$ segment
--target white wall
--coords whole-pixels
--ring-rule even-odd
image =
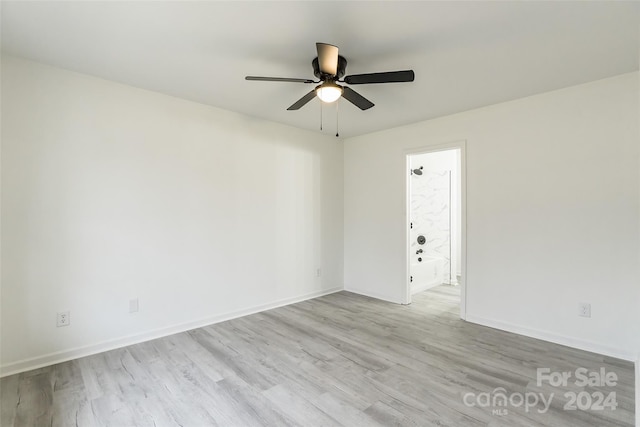
[[[640,427],[640,342],[636,346],[635,376],[635,404],[636,422],[636,426]],[[638,73],[638,101],[640,105],[640,73]],[[636,307],[640,307],[640,289],[638,289]],[[637,110],[637,118],[639,124],[640,122],[640,109]],[[635,323],[635,325],[640,324],[640,313],[638,313],[638,318]],[[638,254],[638,263],[640,266],[640,251]],[[637,219],[640,223],[640,214]],[[638,36],[640,42],[640,31]],[[640,59],[640,48],[638,58]],[[640,181],[639,183],[639,190],[640,188]],[[640,225],[639,227],[639,233],[640,231]],[[639,336],[637,340],[640,340]],[[640,62],[639,67],[640,69]],[[639,238],[640,240],[640,233]]]
[[[2,57],[2,372],[7,373],[216,321],[220,319],[342,288],[343,272],[343,143],[333,138],[251,118],[218,109],[10,57]],[[71,326],[55,328],[56,311],[71,311]],[[129,299],[138,297],[140,313],[128,314]]]
[[[467,320],[631,359],[640,346],[637,326],[640,322],[637,303],[639,294],[639,183],[638,74],[633,73],[454,115],[346,140],[345,146],[345,289],[401,302],[405,292],[406,253],[405,246],[405,158],[407,150],[466,139],[467,187]],[[592,318],[577,317],[579,302],[592,303]]]

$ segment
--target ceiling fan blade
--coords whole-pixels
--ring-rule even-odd
[[[366,110],[376,105],[352,89],[348,87],[344,87],[342,97],[344,98],[362,110]]]
[[[316,95],[315,89],[305,95],[289,107],[287,110],[297,110],[299,109],[313,99]]]
[[[314,81],[309,79],[291,78],[272,77],[250,76],[246,76],[245,78],[246,80],[255,81],[264,81],[287,82],[310,83],[314,83]]]
[[[364,84],[384,83],[403,82],[413,82],[415,75],[413,70],[405,70],[403,71],[398,71],[374,73],[351,75],[344,78],[344,82],[351,85]]]
[[[333,45],[322,43],[316,43],[317,50],[318,56],[319,68],[321,73],[330,75],[334,76],[337,74],[338,62],[338,47]]]

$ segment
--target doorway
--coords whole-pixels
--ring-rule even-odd
[[[431,147],[407,154],[408,179],[407,188],[407,303],[411,303],[412,296],[438,286],[447,287],[458,287],[460,298],[460,318],[465,319],[466,276],[466,254],[465,169],[464,154],[465,142],[458,142],[444,146]]]

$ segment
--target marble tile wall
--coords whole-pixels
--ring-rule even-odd
[[[412,224],[411,235],[411,264],[417,264],[420,256],[440,257],[444,259],[444,277],[445,283],[451,283],[451,203],[451,171],[447,170],[439,171],[426,171],[421,175],[413,174],[411,178],[411,220]],[[418,244],[418,238],[421,234],[427,239],[424,245]],[[420,249],[424,249],[422,254],[415,254]]]

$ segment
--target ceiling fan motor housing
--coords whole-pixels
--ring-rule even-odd
[[[319,66],[319,61],[317,56],[312,62],[314,75],[322,81],[331,80],[337,80],[343,77],[345,74],[347,64],[347,60],[342,56],[338,55],[337,73],[335,76],[326,74],[321,72]]]

